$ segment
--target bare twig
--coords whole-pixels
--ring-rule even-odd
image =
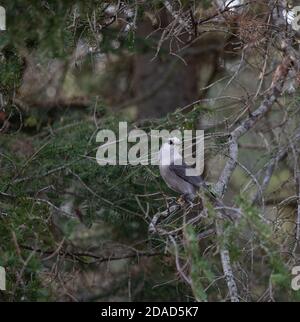
[[[215,191],[217,192],[219,196],[223,197],[229,183],[229,181],[235,169],[237,164],[238,152],[238,141],[240,137],[241,137],[251,129],[252,129],[259,120],[264,117],[271,108],[281,94],[283,89],[284,82],[291,66],[292,61],[290,57],[286,56],[276,70],[273,77],[273,81],[268,94],[266,96],[260,106],[245,120],[234,130],[230,133],[229,150],[229,155],[230,157],[225,166],[223,170],[215,187]]]
[[[286,53],[281,63],[277,68],[273,76],[273,80],[269,91],[260,105],[252,114],[230,133],[229,150],[229,158],[215,186],[216,193],[222,198],[226,192],[229,182],[237,164],[238,154],[238,139],[255,126],[256,123],[267,114],[282,92],[284,83],[287,76],[293,60],[287,52],[287,44],[283,49]],[[231,265],[229,252],[226,247],[226,245],[222,245],[220,250],[221,260],[231,300],[233,302],[239,301],[238,293]],[[223,237],[223,227],[220,222],[216,219],[216,229],[218,237]]]

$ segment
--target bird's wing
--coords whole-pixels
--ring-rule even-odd
[[[186,175],[186,171],[187,169],[191,169],[193,167],[186,165],[188,164],[183,163],[182,165],[178,165],[172,164],[169,166],[171,172],[172,171],[176,175],[187,182],[197,187],[199,187],[203,185],[205,185],[205,183],[201,176],[188,176]]]

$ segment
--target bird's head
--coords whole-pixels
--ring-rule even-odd
[[[170,138],[167,140],[167,144],[171,146],[173,145],[175,146],[179,146],[177,147],[181,146],[181,140],[176,137],[172,137],[174,138]]]
[[[181,140],[176,137],[172,137],[167,139],[165,143],[163,144],[161,149],[160,152],[160,160],[164,165],[168,165],[176,160],[181,160],[182,158],[180,151],[181,149]]]

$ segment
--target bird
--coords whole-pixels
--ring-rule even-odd
[[[159,152],[159,167],[161,176],[169,188],[174,191],[181,194],[184,201],[189,207],[193,208],[194,204],[193,202],[197,195],[197,192],[202,188],[213,205],[218,208],[219,212],[223,218],[226,218],[232,221],[237,218],[237,214],[231,214],[226,211],[227,208],[224,204],[218,197],[217,193],[210,187],[200,175],[192,176],[186,176],[186,170],[193,168],[185,163],[180,152],[181,144],[181,140],[176,137],[168,139],[162,146]]]
[[[198,191],[202,186],[205,190],[209,189],[202,177],[200,175],[194,176],[186,176],[186,169],[193,168],[185,163],[180,152],[181,145],[181,141],[178,137],[173,137],[166,140],[166,141],[162,146],[159,152],[159,166],[160,174],[162,178],[170,189],[180,194],[185,202],[186,202],[190,205],[192,205]]]

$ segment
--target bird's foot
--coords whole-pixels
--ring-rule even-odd
[[[176,200],[176,203],[180,205],[181,207],[185,205],[186,202],[182,196]]]
[[[179,207],[185,207],[189,208],[189,209],[194,207],[194,203],[191,201],[184,198],[184,196],[182,196],[178,199],[177,199],[176,203],[179,205],[181,206]]]

